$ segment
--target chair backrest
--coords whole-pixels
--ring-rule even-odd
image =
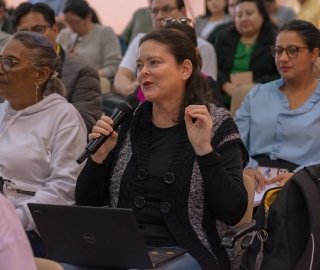
[[[56,262],[52,260],[41,258],[35,257],[35,262],[37,269],[38,270],[63,270],[63,267],[59,264]]]
[[[238,236],[237,231],[243,226],[248,224],[252,222],[253,209],[254,203],[254,198],[255,188],[254,183],[249,176],[243,174],[243,178],[244,184],[248,194],[248,202],[247,209],[244,215],[237,225],[237,226],[227,233],[222,237],[221,245],[226,248],[229,254],[230,258],[230,269],[233,270],[239,269],[241,256],[245,250],[241,250],[240,246],[242,241],[245,236],[245,232]]]
[[[243,174],[243,178],[244,184],[248,194],[248,204],[247,209],[245,214],[238,224],[239,225],[243,224],[244,223],[250,223],[252,222],[253,210],[254,204],[255,186],[253,180],[247,175]]]
[[[235,117],[236,113],[236,112],[240,107],[244,98],[249,92],[252,88],[254,86],[250,85],[242,85],[238,87],[234,89],[234,91],[231,98],[230,111],[233,118]]]
[[[100,77],[101,93],[101,94],[108,93],[112,92],[112,85],[110,81],[106,78],[104,77]]]

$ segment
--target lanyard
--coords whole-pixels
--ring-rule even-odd
[[[7,190],[10,190],[15,192],[19,194],[29,195],[30,196],[34,196],[36,192],[30,191],[15,188],[11,185],[15,185],[15,182],[11,181],[13,180],[3,179],[1,176],[0,179],[0,192],[4,193],[3,192],[3,186],[5,185]]]

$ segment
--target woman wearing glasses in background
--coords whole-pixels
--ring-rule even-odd
[[[245,98],[240,108],[237,112],[235,120],[239,128],[243,141],[247,148],[251,157],[244,173],[250,176],[258,184],[256,190],[264,189],[265,184],[279,182],[283,186],[293,174],[292,170],[297,171],[305,166],[320,163],[320,138],[319,134],[320,120],[320,87],[318,79],[313,77],[313,71],[314,65],[319,55],[320,37],[319,30],[311,23],[299,20],[294,20],[281,27],[277,33],[275,46],[271,46],[271,53],[275,58],[275,62],[282,78],[263,85],[259,84],[254,87]],[[283,168],[289,169],[289,173],[285,173],[275,177],[270,181],[266,181],[257,169],[258,165],[263,166]]]
[[[65,21],[68,28],[63,29],[58,33],[57,41],[63,48],[73,54],[78,56],[87,61],[98,71],[100,77],[113,78],[116,73],[122,57],[122,54],[119,40],[111,27],[101,25],[92,20],[94,14],[92,9],[85,0],[67,0],[63,10]]]
[[[21,31],[15,34],[5,46],[0,55],[0,94],[5,100],[0,106],[0,172],[2,191],[15,206],[18,215],[26,231],[36,257],[45,257],[46,253],[41,240],[35,229],[35,225],[28,208],[27,203],[48,203],[69,205],[74,204],[74,191],[77,177],[83,167],[75,163],[75,158],[82,150],[86,143],[86,127],[80,115],[73,105],[67,102],[63,96],[65,91],[64,86],[58,78],[56,70],[60,62],[60,59],[51,43],[43,36],[34,32]]]

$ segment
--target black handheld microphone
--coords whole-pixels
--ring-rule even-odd
[[[139,104],[139,100],[134,94],[130,94],[122,101],[120,103],[114,110],[110,118],[114,121],[112,126],[114,131],[124,120],[124,119],[132,115],[134,111],[137,107]],[[98,138],[90,140],[85,149],[76,161],[79,165],[80,164],[91,154],[93,155],[102,145],[108,138],[110,136],[108,136],[101,134],[102,135]]]

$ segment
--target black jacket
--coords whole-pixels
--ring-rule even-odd
[[[263,29],[263,27],[257,40],[250,59],[249,68],[253,73],[253,78],[255,83],[265,83],[274,80],[281,78],[275,65],[275,61],[270,52],[270,46],[275,45],[275,31],[268,29]],[[235,28],[220,33],[216,39],[215,48],[217,56],[218,64],[218,76],[217,81],[221,89],[224,82],[230,81],[230,75],[232,68],[237,47],[239,41],[241,36]]]
[[[78,57],[64,51],[61,45],[59,55],[61,60],[61,64],[57,71],[58,71],[58,77],[66,87],[66,95],[65,97],[69,103],[73,104],[76,109],[78,110],[86,125],[88,134],[92,132],[92,128],[101,117],[102,113],[102,101],[99,73],[85,61]]]

